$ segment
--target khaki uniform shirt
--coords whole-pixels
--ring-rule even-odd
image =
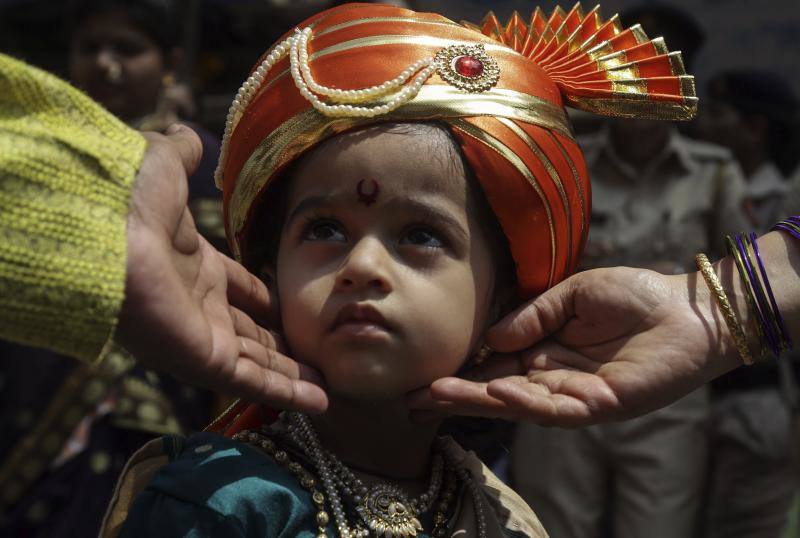
[[[644,172],[637,172],[632,166],[621,160],[611,145],[607,129],[579,141],[586,158],[592,185],[592,211],[590,232],[582,263],[584,268],[624,265],[650,268],[666,274],[693,271],[695,253],[705,252],[713,259],[724,255],[724,234],[732,232],[750,230],[741,208],[745,192],[745,183],[740,169],[726,149],[684,137],[674,129],[663,151]]]
[[[777,222],[787,216],[782,214],[782,206],[786,202],[790,189],[789,183],[777,167],[771,162],[764,162],[748,179],[746,190],[747,202],[745,206],[745,213],[754,230],[761,234],[766,233]]]

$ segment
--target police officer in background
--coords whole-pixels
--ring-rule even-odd
[[[710,538],[771,538],[779,535],[787,520],[787,512],[797,487],[792,466],[792,439],[793,417],[797,417],[797,353],[779,360],[766,360],[746,369],[735,370],[712,382],[713,409],[710,481],[708,491],[708,510],[704,535]],[[746,228],[762,234],[787,215],[786,210],[800,211],[800,207],[784,207],[791,199],[786,175],[794,164],[796,149],[791,147],[793,123],[800,104],[788,83],[775,74],[753,69],[739,69],[719,73],[710,79],[707,98],[698,121],[698,134],[707,140],[723,145],[731,150],[746,175],[746,195],[744,209],[749,224]]]
[[[700,389],[667,407],[636,419],[571,430],[524,425],[519,428],[512,451],[511,473],[514,486],[536,511],[553,537],[592,538],[603,536],[664,538],[691,537],[698,532],[707,465],[709,405],[706,389]],[[744,188],[741,171],[727,149],[687,138],[671,123],[641,120],[616,120],[605,125],[599,132],[580,140],[592,180],[593,200],[591,228],[584,256],[584,268],[625,265],[649,268],[667,274],[693,271],[696,252],[723,255],[723,234],[746,227],[741,210]],[[649,37],[663,36],[672,50],[681,50],[687,63],[703,40],[701,30],[687,15],[672,8],[651,5],[622,15],[621,20],[639,20]]]

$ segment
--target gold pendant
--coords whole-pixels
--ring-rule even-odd
[[[423,529],[410,503],[400,488],[396,486],[387,484],[379,484],[370,489],[356,508],[357,511],[368,528],[378,537],[395,538],[408,538],[417,536],[417,532]]]

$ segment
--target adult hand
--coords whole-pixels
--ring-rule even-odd
[[[646,270],[619,267],[578,273],[525,305],[495,325],[487,334],[487,343],[498,353],[468,374],[469,379],[447,378],[438,380],[429,388],[410,395],[409,404],[418,419],[443,414],[458,414],[490,416],[557,426],[578,426],[633,417],[667,404],[740,364],[726,327],[701,277],[696,274],[669,276]]]
[[[167,372],[184,381],[284,409],[320,412],[326,408],[328,401],[317,373],[281,354],[277,339],[257,322],[268,323],[271,311],[269,293],[263,283],[237,263],[217,251],[198,233],[187,207],[188,191],[187,177],[196,168],[202,153],[201,141],[191,129],[178,125],[170,128],[165,136],[147,132],[149,146],[133,190],[128,221],[128,254],[125,298],[116,335],[118,341],[146,366]]]

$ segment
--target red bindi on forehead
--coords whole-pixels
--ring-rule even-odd
[[[356,193],[358,197],[358,201],[368,207],[375,203],[380,191],[379,183],[373,179],[368,180],[362,179],[356,184]]]

